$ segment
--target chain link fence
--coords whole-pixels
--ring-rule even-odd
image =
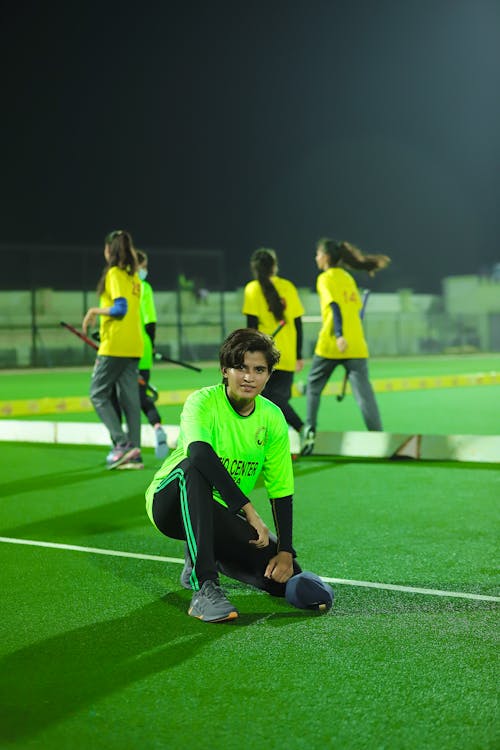
[[[59,322],[64,321],[78,328],[88,307],[97,304],[96,284],[104,264],[103,249],[99,247],[0,245],[6,269],[0,281],[0,368],[33,367],[59,367],[89,365],[94,361],[95,352],[62,327]],[[217,359],[220,343],[228,332],[246,324],[242,313],[243,289],[228,290],[226,257],[223,252],[205,249],[186,250],[146,248],[149,258],[150,281],[154,290],[158,319],[156,340],[158,350],[167,357],[197,361]],[[467,294],[461,290],[454,311],[446,308],[446,299],[437,295],[413,295],[406,289],[392,294],[371,294],[364,325],[372,356],[405,356],[500,351],[500,312],[493,306],[483,312],[467,312]],[[312,356],[321,321],[316,293],[310,289],[298,289],[306,311],[304,318],[304,357]],[[492,282],[479,293],[494,295],[500,285]]]

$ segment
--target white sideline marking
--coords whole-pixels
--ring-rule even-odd
[[[4,537],[0,537],[0,542],[6,543],[58,549],[137,559],[184,564],[184,560],[179,558],[120,551],[59,543]],[[323,580],[328,583],[334,583],[353,586],[390,590],[428,595],[461,598],[484,601],[500,602],[500,597],[463,592],[457,592],[379,583],[326,577],[322,576]]]
[[[372,588],[430,595],[437,596],[443,596],[469,599],[485,601],[493,601],[500,602],[500,597],[462,592],[455,592],[442,590],[413,587],[399,585],[344,579],[330,578],[321,576],[323,580],[328,583],[336,583],[348,585]]]
[[[33,540],[21,539],[4,537],[0,537],[0,542],[31,546],[35,546],[81,552],[91,553],[112,556],[149,560],[165,562],[181,563],[184,564],[184,560],[178,558],[166,557],[155,555],[151,555],[140,553],[127,552],[100,548],[85,547],[81,546]]]

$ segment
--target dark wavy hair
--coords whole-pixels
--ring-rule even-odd
[[[265,358],[270,374],[279,361],[281,353],[277,350],[271,337],[253,328],[242,328],[235,330],[227,336],[220,349],[219,356],[220,368],[225,368],[240,367],[244,362],[244,357],[247,352],[262,352]]]

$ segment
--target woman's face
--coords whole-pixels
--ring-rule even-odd
[[[110,248],[109,244],[105,244],[104,251],[104,255],[106,262],[109,262],[110,258]]]
[[[326,253],[322,244],[317,246],[316,254],[315,258],[317,266],[319,270],[323,271],[328,269],[329,265],[328,255]]]
[[[249,413],[253,408],[253,403],[256,397],[261,393],[270,377],[270,374],[267,362],[263,353],[259,351],[253,352],[246,352],[244,356],[244,361],[242,365],[238,367],[222,367],[223,378],[227,379],[227,393],[228,397],[238,411],[243,414]]]

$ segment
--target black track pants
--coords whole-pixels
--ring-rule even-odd
[[[236,515],[214,500],[211,487],[203,475],[192,464],[187,457],[164,479],[153,500],[153,519],[159,531],[171,538],[186,540],[194,571],[193,582],[195,588],[200,588],[204,580],[217,579],[219,571],[228,576],[266,591],[275,596],[284,596],[285,585],[264,577],[265,570],[270,559],[277,554],[277,543],[275,535],[270,535],[270,543],[265,549],[258,549],[248,542],[258,536],[243,515]],[[294,559],[294,574],[302,571]]]
[[[290,404],[291,392],[294,374],[288,371],[274,370],[262,393],[261,394],[279,406],[283,413],[288,424],[292,426],[295,430],[300,431],[303,421]]]

